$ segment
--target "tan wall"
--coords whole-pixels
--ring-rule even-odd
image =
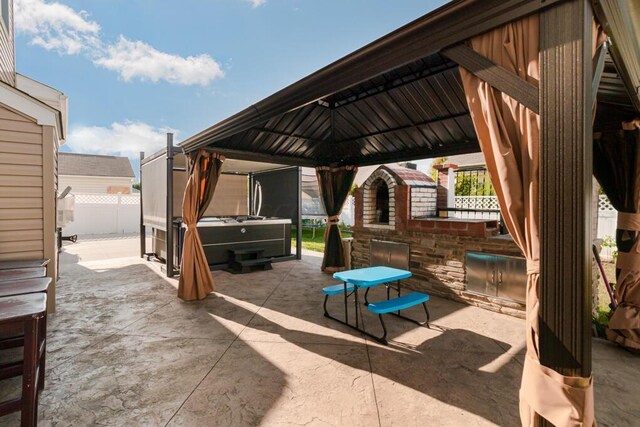
[[[48,275],[54,279],[54,286],[57,273],[57,243],[55,233],[55,212],[57,153],[58,146],[54,129],[49,126],[40,126],[30,119],[0,105],[0,260],[49,258]],[[49,308],[53,311],[55,298],[50,298]]]
[[[15,56],[13,22],[13,0],[8,1],[9,7],[9,18],[10,28],[5,28],[4,22],[0,22],[0,80],[15,87],[15,74],[16,70],[15,63]]]

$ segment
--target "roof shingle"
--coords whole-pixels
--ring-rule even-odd
[[[135,177],[130,161],[127,157],[86,154],[59,152],[59,175],[105,176],[106,177]]]

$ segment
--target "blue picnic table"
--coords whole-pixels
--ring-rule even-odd
[[[343,283],[326,287],[322,290],[325,294],[324,309],[325,316],[344,324],[386,344],[386,337],[387,331],[382,314],[392,314],[420,325],[428,325],[429,315],[425,303],[430,297],[424,293],[414,292],[401,297],[400,281],[412,276],[411,271],[384,266],[373,266],[334,273],[333,277]],[[365,288],[365,304],[372,313],[378,314],[384,333],[382,337],[373,336],[364,329],[364,321],[362,330],[359,326],[359,299],[358,288]],[[327,312],[327,297],[340,294],[344,295],[344,306],[345,320],[338,319]],[[400,310],[411,307],[418,304],[423,304],[428,321],[419,322],[401,315]],[[368,293],[371,288],[380,285],[385,285],[387,292],[387,300],[369,304]],[[355,314],[355,326],[349,322],[348,311],[348,298],[354,294]],[[398,298],[390,299],[390,289],[395,282]]]

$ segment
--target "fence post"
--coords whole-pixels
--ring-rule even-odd
[[[120,221],[121,203],[121,199],[122,193],[118,191],[117,195],[116,214],[116,234],[121,234],[120,229]]]

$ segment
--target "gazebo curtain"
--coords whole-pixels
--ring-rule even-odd
[[[522,424],[526,426],[536,425],[539,414],[555,425],[590,426],[594,423],[593,392],[591,378],[567,377],[541,365],[538,343],[539,331],[539,266],[540,254],[539,161],[540,117],[509,96],[500,92],[461,67],[460,71],[468,104],[477,135],[500,206],[502,217],[514,241],[521,249],[527,261],[526,324],[526,354],[520,396],[520,412]],[[522,78],[536,85],[539,83],[539,15],[532,15],[470,39],[472,49]]]
[[[178,293],[178,297],[186,301],[204,299],[209,294],[215,290],[215,286],[204,251],[197,228],[197,224],[211,201],[221,172],[224,157],[220,155],[202,149],[190,156],[190,175],[185,190],[182,211],[183,222],[187,228],[184,237]]]
[[[340,167],[317,167],[316,172],[320,195],[328,217],[324,237],[325,246],[322,267],[322,271],[338,271],[344,269],[345,265],[344,248],[343,250],[341,234],[338,226],[339,218],[342,209],[354,181],[357,171],[357,167],[353,166],[344,166]]]
[[[615,297],[618,304],[608,324],[607,338],[631,350],[640,351],[640,119],[629,123],[624,123],[621,130],[603,133],[594,138],[594,174],[599,182],[614,208],[618,211],[618,221],[616,235],[618,254],[616,262],[616,282]]]

